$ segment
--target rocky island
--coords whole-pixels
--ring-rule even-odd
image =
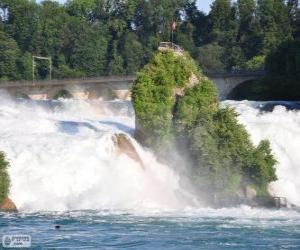
[[[138,73],[138,77],[132,89],[132,100],[136,116],[136,131],[135,136],[138,141],[153,150],[162,161],[168,161],[171,166],[174,152],[179,155],[197,192],[209,205],[224,206],[246,202],[247,204],[262,205],[270,196],[268,192],[268,184],[277,179],[275,172],[276,160],[271,151],[269,141],[265,140],[256,145],[251,142],[250,137],[244,126],[238,122],[236,112],[231,108],[224,108],[220,106],[216,89],[212,82],[208,79],[187,52],[175,53],[172,48],[158,51],[151,61]]]

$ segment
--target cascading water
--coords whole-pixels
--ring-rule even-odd
[[[40,211],[94,209],[130,209],[134,210],[153,209],[178,209],[190,205],[185,193],[179,185],[179,177],[168,167],[158,163],[153,155],[142,148],[131,138],[132,143],[143,162],[144,168],[137,162],[124,154],[116,155],[113,138],[116,133],[126,133],[129,138],[134,128],[134,116],[130,102],[114,101],[110,102],[70,100],[50,101],[36,101],[23,100],[13,101],[6,98],[1,100],[0,107],[0,149],[6,153],[11,165],[9,172],[12,184],[10,196],[21,211]]]
[[[299,152],[300,146],[300,110],[287,110],[283,105],[275,105],[274,109],[270,112],[264,112],[260,111],[259,106],[268,105],[268,103],[253,102],[247,101],[238,102],[234,101],[226,101],[222,104],[233,106],[240,115],[239,118],[240,122],[245,125],[251,136],[254,143],[258,143],[262,139],[270,139],[272,149],[278,161],[277,170],[278,181],[270,184],[270,192],[275,196],[285,197],[293,204],[300,206],[300,156]]]
[[[12,184],[10,196],[21,211],[41,211],[92,209],[133,210],[179,210],[195,205],[199,206],[194,197],[180,185],[180,178],[171,168],[157,162],[153,154],[145,150],[130,136],[134,130],[134,114],[130,102],[116,101],[111,102],[70,100],[48,101],[12,100],[8,98],[2,98],[0,102],[0,149],[6,153],[11,165],[9,172]],[[222,104],[235,107],[239,115],[240,121],[245,124],[255,143],[264,138],[271,140],[272,148],[279,162],[277,169],[278,181],[270,185],[271,194],[287,197],[293,204],[300,205],[300,179],[300,154],[296,153],[300,145],[300,111],[288,111],[282,107],[278,107],[272,112],[261,113],[258,108],[259,102],[241,102],[227,101]],[[116,155],[116,146],[113,138],[116,133],[123,133],[127,134],[143,162],[144,168],[138,162],[124,154]]]
[[[158,163],[152,154],[140,146],[130,136],[134,129],[134,115],[130,102],[114,101],[110,102],[73,100],[43,101],[10,100],[2,97],[0,101],[0,150],[5,151],[11,164],[9,171],[12,183],[10,196],[21,212],[14,214],[0,213],[0,235],[30,235],[32,239],[32,248],[95,249],[197,249],[201,248],[208,249],[300,249],[300,214],[298,209],[280,210],[253,208],[242,206],[231,208],[214,209],[201,206],[190,193],[177,173],[167,166]],[[269,138],[279,163],[277,170],[279,181],[271,185],[274,194],[288,197],[293,202],[299,205],[299,155],[297,151],[300,141],[300,112],[291,112],[279,107],[274,112],[262,114],[256,109],[257,103],[241,102],[226,102],[223,104],[234,106],[240,114],[239,118],[247,127],[255,142],[264,138]],[[120,154],[120,144],[116,144],[116,134],[126,134],[142,162],[137,161],[128,154]],[[58,230],[55,225],[60,225]]]

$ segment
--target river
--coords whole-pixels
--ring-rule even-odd
[[[63,249],[193,249],[300,249],[300,209],[256,209],[245,206],[233,208],[214,209],[202,206],[201,199],[195,197],[187,186],[182,185],[180,174],[169,167],[158,162],[153,154],[138,144],[132,137],[134,129],[134,113],[130,102],[116,100],[107,102],[100,101],[67,100],[49,101],[14,100],[4,96],[0,101],[0,149],[5,152],[11,164],[9,171],[12,183],[10,196],[20,210],[18,214],[0,214],[0,235],[11,234],[21,234],[30,235],[32,239],[32,248]],[[278,160],[277,173],[279,180],[269,186],[273,195],[286,196],[293,204],[300,205],[300,155],[298,151],[300,144],[300,111],[287,109],[279,105],[267,112],[260,108],[267,103],[225,101],[222,105],[229,105],[236,108],[241,123],[245,124],[254,143],[266,138],[270,139],[273,150]],[[117,155],[113,138],[116,133],[123,133],[128,136],[143,162],[143,167],[127,155]]]

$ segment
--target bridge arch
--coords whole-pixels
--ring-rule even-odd
[[[58,99],[60,98],[69,99],[73,98],[73,96],[69,91],[65,89],[62,89],[58,91],[51,99]]]
[[[99,86],[92,86],[86,89],[87,97],[89,99],[97,99],[101,98],[104,100],[112,100],[116,98],[116,94],[115,94],[113,89],[110,86],[106,85],[101,85]]]
[[[51,99],[68,98],[73,98],[74,96],[73,92],[66,86],[57,86],[53,87],[48,87],[44,89],[45,95],[46,93],[46,99]]]
[[[258,78],[258,76],[251,75],[249,76],[218,76],[210,77],[210,78],[215,84],[219,93],[219,98],[222,100],[226,99],[230,97],[233,90],[239,88],[239,86],[241,86],[249,82],[252,82],[253,80]]]
[[[15,93],[14,97],[16,98],[20,98],[30,100],[31,99],[30,96],[25,93],[20,92],[16,92],[18,93]]]

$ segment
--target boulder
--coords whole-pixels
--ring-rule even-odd
[[[6,199],[5,198],[1,204],[0,202],[0,212],[17,212],[17,208],[16,206],[11,199],[7,198]]]
[[[116,147],[116,151],[117,155],[124,154],[138,163],[139,163],[142,168],[144,168],[144,165],[142,160],[138,154],[135,148],[132,144],[129,138],[124,134],[116,134],[113,139]]]
[[[256,190],[252,187],[251,186],[247,186],[245,192],[246,198],[248,199],[252,199],[256,198],[257,194]]]

